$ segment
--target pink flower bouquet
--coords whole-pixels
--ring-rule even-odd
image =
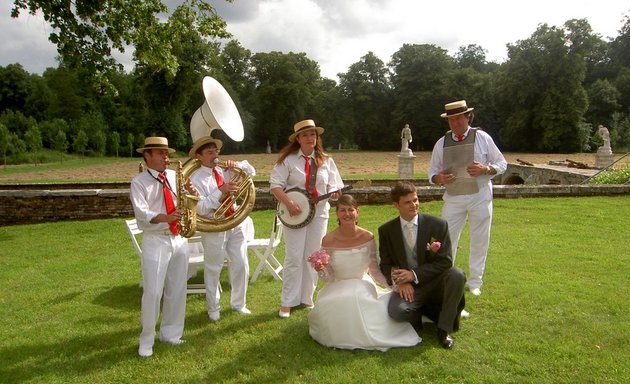
[[[325,268],[328,264],[330,256],[324,249],[322,249],[315,252],[306,259],[316,271],[320,271]]]

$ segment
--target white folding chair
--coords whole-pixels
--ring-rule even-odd
[[[282,277],[279,275],[283,268],[282,264],[279,262],[274,254],[281,241],[282,237],[283,226],[277,217],[275,217],[270,236],[267,238],[252,239],[247,242],[248,249],[251,249],[259,259],[260,262],[250,279],[250,283],[254,283],[266,268],[271,273],[276,280],[282,280]]]
[[[142,264],[142,249],[138,238],[143,232],[137,225],[136,219],[126,219],[125,222],[128,232],[135,250],[139,257]],[[189,272],[192,268],[196,269],[198,266],[203,265],[203,249],[201,248],[191,247],[191,252],[189,252]],[[201,293],[205,293],[205,288],[203,284],[188,284],[187,289],[187,294]],[[193,236],[192,242],[200,241],[200,236],[196,240]],[[140,282],[140,286],[142,286],[142,282]]]
[[[201,241],[201,237],[199,233],[197,233],[188,239],[189,247],[188,279],[196,276],[198,268],[204,266],[204,250]],[[189,283],[187,287],[187,294],[205,294],[205,283]],[[218,288],[221,293],[221,286],[219,283]]]

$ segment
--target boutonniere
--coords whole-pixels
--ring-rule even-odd
[[[441,242],[437,241],[434,237],[433,239],[432,237],[431,242],[427,243],[426,248],[427,251],[430,251],[436,254],[441,247]]]

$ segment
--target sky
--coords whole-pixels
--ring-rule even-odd
[[[542,0],[517,1],[503,0],[452,1],[398,0],[235,0],[232,4],[220,0],[212,2],[220,16],[228,22],[228,30],[241,45],[253,53],[277,51],[284,52],[305,52],[307,57],[319,63],[322,76],[338,81],[337,73],[344,73],[370,51],[387,64],[393,54],[405,44],[432,44],[447,50],[452,56],[462,46],[476,44],[487,50],[487,60],[501,63],[507,59],[507,45],[529,38],[541,24],[560,27],[568,20],[586,18],[594,31],[606,40],[618,36],[625,16],[630,14],[630,3],[626,0],[582,0],[564,1]],[[28,72],[41,74],[47,67],[56,67],[56,47],[46,39],[53,29],[39,15],[31,16],[23,12],[17,20],[10,17],[13,0],[0,0],[0,67],[19,62]],[[117,57],[128,71],[132,68],[130,51]],[[165,0],[170,6],[178,0]]]

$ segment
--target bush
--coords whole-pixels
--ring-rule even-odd
[[[607,170],[598,174],[590,180],[590,184],[624,184],[630,182],[630,167],[626,167],[618,169]]]

